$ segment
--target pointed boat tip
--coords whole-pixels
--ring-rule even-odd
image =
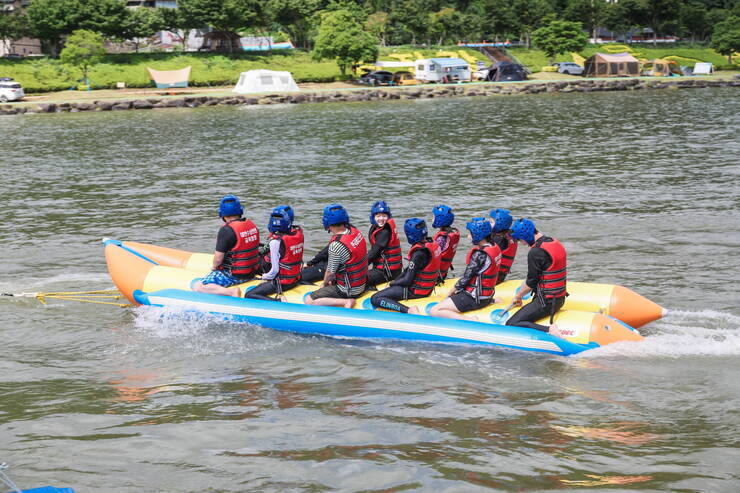
[[[661,307],[661,318],[667,316],[667,315],[669,312],[669,310],[665,308]]]

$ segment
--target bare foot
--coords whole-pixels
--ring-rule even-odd
[[[548,334],[549,333],[550,335],[554,335],[558,337],[562,337],[560,330],[560,329],[556,324],[552,324],[549,328]]]
[[[239,298],[241,297],[241,292],[239,288],[237,287],[235,287],[231,292],[230,296],[236,297]]]
[[[280,301],[285,303],[288,302],[287,297],[283,295],[282,295],[280,296],[279,297]]]
[[[355,300],[350,298],[351,299],[347,299],[344,304],[344,307],[349,309],[353,308],[354,304],[355,304]]]
[[[466,318],[464,319],[471,321],[475,321],[477,322],[481,320],[475,315],[467,315],[463,317]]]
[[[407,313],[412,314],[419,315],[420,313],[419,308],[415,306],[410,306]]]

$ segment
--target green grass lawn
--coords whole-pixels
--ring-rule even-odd
[[[235,84],[241,72],[258,68],[290,71],[297,82],[329,82],[342,79],[338,67],[334,61],[314,61],[308,52],[298,50],[265,54],[239,53],[231,55],[204,53],[160,53],[107,55],[103,63],[91,68],[90,79],[94,88],[115,88],[117,82],[123,82],[130,88],[152,87],[146,68],[171,70],[192,66],[190,85],[195,86],[218,86]],[[21,83],[28,93],[56,91],[77,87],[82,74],[78,69],[61,64],[58,60],[46,58],[14,60],[0,59],[0,76],[12,77]],[[461,56],[471,63],[482,60],[486,65],[490,63],[482,53],[474,49],[449,46],[426,48],[407,46],[381,47],[379,60],[410,60],[443,56]],[[728,59],[710,49],[661,46],[657,48],[632,46],[633,53],[639,58],[661,58],[672,55],[681,65],[692,65],[697,61],[711,62],[717,66],[726,65]],[[510,53],[533,72],[538,72],[549,62],[543,51],[516,47],[510,49]],[[590,45],[579,54],[586,58],[597,51],[608,52],[609,45],[597,46]],[[556,61],[572,61],[571,54],[557,56]]]

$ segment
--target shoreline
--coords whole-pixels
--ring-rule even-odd
[[[153,90],[143,90],[140,97],[133,97],[132,93],[121,95],[113,94],[107,97],[93,97],[56,101],[24,101],[0,104],[0,115],[10,115],[94,111],[146,110],[165,108],[238,105],[260,105],[397,100],[484,96],[503,96],[548,93],[657,90],[666,89],[670,90],[715,87],[740,87],[740,74],[720,78],[690,77],[612,78],[606,79],[532,80],[516,82],[475,82],[463,84],[449,84],[383,87],[355,87],[307,88],[299,92],[247,94],[235,94],[226,88],[201,90],[187,89],[183,91]]]

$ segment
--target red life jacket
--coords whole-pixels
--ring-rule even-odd
[[[301,228],[293,228],[290,233],[271,233],[269,240],[276,239],[280,240],[282,244],[283,250],[279,263],[278,279],[281,285],[286,285],[293,284],[299,281],[303,255],[304,235]]]
[[[219,269],[228,272],[234,276],[245,277],[255,273],[259,266],[258,258],[259,254],[258,250],[259,246],[259,233],[258,229],[250,219],[236,219],[225,224],[234,231],[237,241],[234,247],[225,254],[224,260]]]
[[[391,237],[387,245],[383,250],[378,258],[373,261],[373,266],[377,269],[385,270],[388,273],[397,271],[402,268],[402,256],[400,242],[399,238],[397,234],[395,221],[392,218],[387,221],[391,232]],[[376,226],[372,226],[369,235],[369,240],[372,247],[376,242],[376,237],[379,232],[384,229]]]
[[[350,225],[348,234],[333,235],[330,241],[339,241],[349,249],[350,253],[350,258],[346,263],[342,272],[338,272],[336,278],[336,283],[348,292],[352,288],[358,287],[364,285],[367,280],[368,263],[367,260],[367,244],[361,232],[355,227]]]
[[[503,282],[507,276],[514,261],[516,254],[518,245],[516,240],[512,238],[509,232],[507,232],[502,235],[508,240],[508,245],[502,252],[502,256],[498,274],[497,284]]]
[[[441,253],[440,278],[444,280],[446,277],[456,253],[458,244],[460,239],[460,232],[455,228],[451,228],[450,231],[445,231],[441,229],[436,233],[432,240],[436,241],[441,236],[448,236],[447,247]]]
[[[546,298],[558,298],[567,296],[566,285],[566,271],[567,257],[565,248],[558,240],[551,238],[552,241],[543,241],[545,238],[540,238],[533,246],[541,248],[549,254],[552,260],[552,264],[547,270],[543,272],[538,283],[537,294]]]
[[[471,279],[465,290],[472,295],[478,300],[493,298],[495,291],[495,287],[498,277],[498,272],[501,259],[501,250],[496,244],[489,244],[485,246],[476,246],[470,250],[465,261],[467,265],[475,251],[482,251],[488,255],[491,261],[489,265],[484,271],[479,273]]]
[[[429,296],[433,290],[439,278],[439,270],[441,262],[441,253],[438,242],[433,241],[415,243],[411,248],[406,259],[411,260],[414,253],[421,249],[427,249],[430,254],[430,259],[427,265],[417,274],[413,284],[409,289],[412,294],[419,296]]]

